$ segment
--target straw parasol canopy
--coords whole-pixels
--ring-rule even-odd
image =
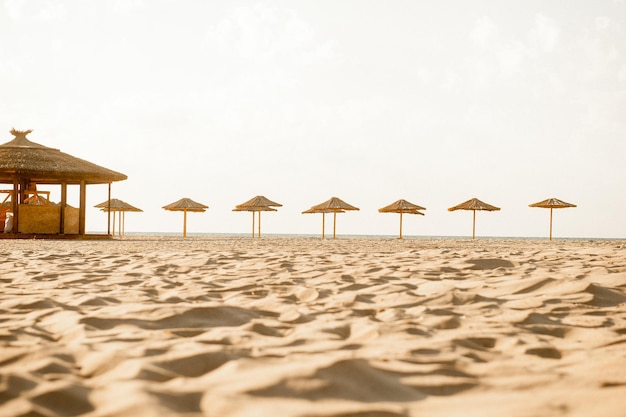
[[[403,216],[404,213],[420,215],[425,215],[418,210],[427,210],[425,208],[402,199],[400,199],[393,203],[378,210],[381,213],[400,213],[400,226],[399,239],[403,238],[402,234]]]
[[[168,205],[161,207],[164,209],[170,211],[184,211],[183,237],[187,237],[186,236],[187,212],[205,212],[209,207],[203,204],[194,201],[188,198],[183,198]]]
[[[336,197],[332,197],[332,198],[324,202],[317,205],[313,206],[309,209],[303,212],[303,214],[316,213],[322,213],[323,217],[322,218],[322,238],[324,238],[324,218],[326,213],[333,213],[333,239],[337,238],[336,237],[336,213],[343,213],[346,211],[358,211],[360,208],[355,207]]]
[[[473,224],[472,239],[475,239],[475,229],[476,215],[476,211],[498,211],[501,209],[494,206],[483,202],[477,198],[473,198],[461,204],[448,208],[448,211],[465,210],[469,210],[473,211]]]
[[[99,208],[104,212],[113,213],[113,236],[115,233],[115,212],[119,213],[118,214],[118,235],[123,236],[124,232],[125,212],[142,212],[144,211],[130,204],[121,200],[113,198],[115,199],[110,199],[94,206],[94,207]]]
[[[247,211],[252,212],[252,237],[254,237],[255,231],[255,212],[258,213],[258,238],[262,237],[261,236],[261,211],[278,211],[272,207],[282,207],[282,204],[270,200],[263,196],[259,195],[247,201],[236,206],[233,210],[239,212],[243,211]]]
[[[576,205],[569,203],[563,201],[555,198],[551,198],[535,203],[529,205],[529,207],[550,208],[550,226],[549,239],[552,240],[552,233],[553,215],[552,210],[555,209],[577,207]]]

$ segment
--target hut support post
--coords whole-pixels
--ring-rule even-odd
[[[110,216],[112,212],[112,214],[112,235],[115,236],[116,221],[115,220],[115,211],[114,211],[109,213]]]
[[[475,239],[475,230],[476,214],[476,210],[473,210],[473,224],[472,235],[472,239]]]
[[[260,240],[261,236],[261,210],[258,210],[258,231],[257,236]]]
[[[17,233],[19,230],[18,208],[19,208],[18,196],[19,190],[19,183],[17,179],[14,179],[13,186],[12,202],[13,220],[13,233]]]
[[[25,200],[28,196],[26,195],[26,191],[28,187],[28,180],[22,179],[20,180],[19,189],[19,204],[23,204]]]
[[[65,211],[67,203],[67,183],[62,181],[61,186],[61,201],[60,222],[60,226],[59,228],[60,234],[65,234],[64,228],[65,224]]]
[[[399,239],[402,240],[403,238],[402,232],[403,220],[403,212],[400,212],[400,230]]]
[[[80,182],[80,194],[79,217],[79,234],[84,236],[86,228],[86,183],[84,180]]]
[[[186,237],[187,221],[187,211],[188,210],[184,209],[184,218],[183,233],[183,237]]]
[[[336,216],[337,212],[335,210],[333,213],[334,217],[333,222],[333,239],[336,239]]]
[[[108,185],[108,189],[107,218],[107,235],[111,235],[111,184],[109,181]]]
[[[325,239],[325,213],[322,213],[322,239]]]
[[[552,233],[553,215],[553,209],[551,206],[550,211],[550,227],[549,240],[552,240]]]

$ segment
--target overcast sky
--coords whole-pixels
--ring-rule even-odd
[[[302,211],[335,195],[361,210],[338,215],[338,234],[397,234],[398,215],[378,213],[377,209],[402,198],[427,208],[425,216],[405,216],[404,235],[471,235],[471,212],[447,212],[447,208],[474,197],[502,208],[501,212],[477,213],[477,236],[548,236],[549,211],[527,205],[553,196],[579,206],[554,212],[554,234],[558,237],[626,237],[626,0],[566,1],[446,1],[286,0],[282,1],[130,0],[0,0],[0,144],[12,140],[11,129],[34,129],[28,139],[128,175],[128,180],[112,184],[113,196],[145,210],[126,215],[126,231],[182,232],[182,215],[160,208],[185,196],[210,206],[208,212],[188,216],[188,232],[249,233],[251,225],[250,213],[231,212],[235,205],[261,194],[284,205],[277,213],[263,213],[263,233],[320,234],[322,215],[301,215]],[[94,209],[87,210],[87,230],[106,230],[106,215]],[[88,187],[88,204],[92,206],[107,199],[106,186]],[[60,187],[50,186],[52,192],[60,196]]]

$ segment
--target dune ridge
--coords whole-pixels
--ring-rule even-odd
[[[11,417],[58,416],[110,417],[193,416],[279,416],[385,417],[408,416],[623,416],[626,399],[626,241],[556,241],[421,239],[352,239],[324,240],[313,238],[186,238],[133,237],[103,241],[0,241],[0,415]]]

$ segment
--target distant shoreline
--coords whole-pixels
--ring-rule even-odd
[[[250,233],[191,233],[187,232],[187,239],[192,238],[252,238]],[[115,238],[152,237],[178,237],[183,238],[181,232],[126,232],[123,236],[114,235]],[[549,237],[535,236],[477,236],[475,240],[488,240],[543,241],[549,241]],[[402,240],[472,240],[470,236],[449,236],[427,235],[404,235]],[[342,234],[337,236],[337,239],[392,239],[399,240],[397,235]],[[553,241],[581,241],[588,240],[617,241],[626,240],[626,237],[613,237],[609,238],[601,237],[553,237]],[[261,238],[316,238],[321,239],[321,234],[300,234],[269,233],[262,234]],[[102,234],[106,234],[106,231],[92,231],[87,233]],[[324,240],[334,240],[328,234]],[[259,239],[255,235],[254,239]]]

